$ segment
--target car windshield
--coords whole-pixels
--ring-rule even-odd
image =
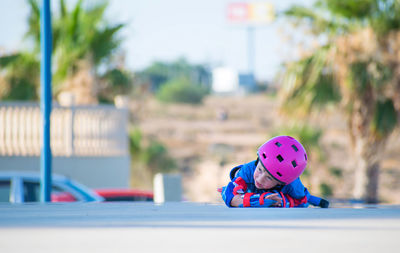
[[[11,185],[9,180],[6,180],[8,181],[3,180],[1,181],[0,182],[0,202],[10,202],[10,195],[11,189],[10,191]]]
[[[23,185],[24,197],[24,202],[36,202],[40,201],[40,183],[38,182],[24,181]],[[66,190],[61,188],[61,187],[54,185],[52,187],[52,193],[60,193],[67,192]]]
[[[77,192],[85,197],[87,201],[103,201],[104,199],[100,196],[98,195],[89,188],[83,185],[78,183],[75,181],[72,182],[70,181],[67,182],[68,187],[70,187]]]

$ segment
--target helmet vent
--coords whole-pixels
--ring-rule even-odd
[[[307,155],[305,154],[304,154],[306,162],[307,160]]]
[[[290,146],[295,150],[293,151],[298,152],[298,149],[294,144]]]
[[[262,155],[265,160],[267,158],[265,153],[262,154]]]
[[[280,161],[278,162],[282,162],[284,160],[282,156],[280,155],[279,154],[276,158]]]
[[[277,147],[281,147],[283,145],[281,143],[277,142],[275,142],[275,144]]]
[[[297,164],[295,160],[294,160],[291,162],[294,168],[297,167]]]
[[[283,175],[279,172],[277,172],[277,176],[278,174],[281,178],[282,176]]]

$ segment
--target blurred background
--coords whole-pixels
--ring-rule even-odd
[[[53,45],[53,103],[51,136],[54,172],[76,180],[91,188],[125,188],[152,191],[154,176],[158,173],[180,175],[183,200],[206,202],[222,202],[216,188],[228,184],[230,168],[256,159],[257,147],[275,135],[290,135],[300,140],[309,154],[309,164],[301,179],[313,194],[336,200],[359,200],[371,203],[400,204],[400,0],[354,0],[250,1],[206,0],[200,1],[166,0],[131,1],[125,0],[95,1],[53,0],[52,5]],[[33,0],[0,1],[0,171],[39,171],[40,141],[41,136],[39,100],[40,78],[40,2]]]

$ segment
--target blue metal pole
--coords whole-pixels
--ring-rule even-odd
[[[51,64],[52,42],[51,19],[50,4],[50,0],[42,0],[41,19],[40,17],[41,27],[41,106],[43,129],[41,157],[41,202],[51,202],[51,173],[52,157],[50,143],[50,119],[52,98],[51,83]]]

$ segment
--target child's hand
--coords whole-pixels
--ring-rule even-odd
[[[243,204],[240,204],[239,207],[275,207],[276,202],[276,196],[274,197],[268,198],[265,196],[269,193],[267,192],[266,192],[262,194],[248,193],[247,193],[241,196],[243,196]]]
[[[233,207],[237,207],[241,205],[243,205],[243,196],[240,194],[238,194],[234,196],[231,201],[231,206]]]
[[[281,196],[278,193],[274,193],[274,194],[267,195],[264,199],[268,199],[276,201],[277,202],[274,202],[271,206],[277,207],[281,207],[282,205],[282,200]]]
[[[222,197],[225,203],[228,207],[231,207],[231,201],[234,196],[233,192],[234,186],[233,182],[229,182],[227,186],[225,186],[220,189],[217,190],[220,191]]]

